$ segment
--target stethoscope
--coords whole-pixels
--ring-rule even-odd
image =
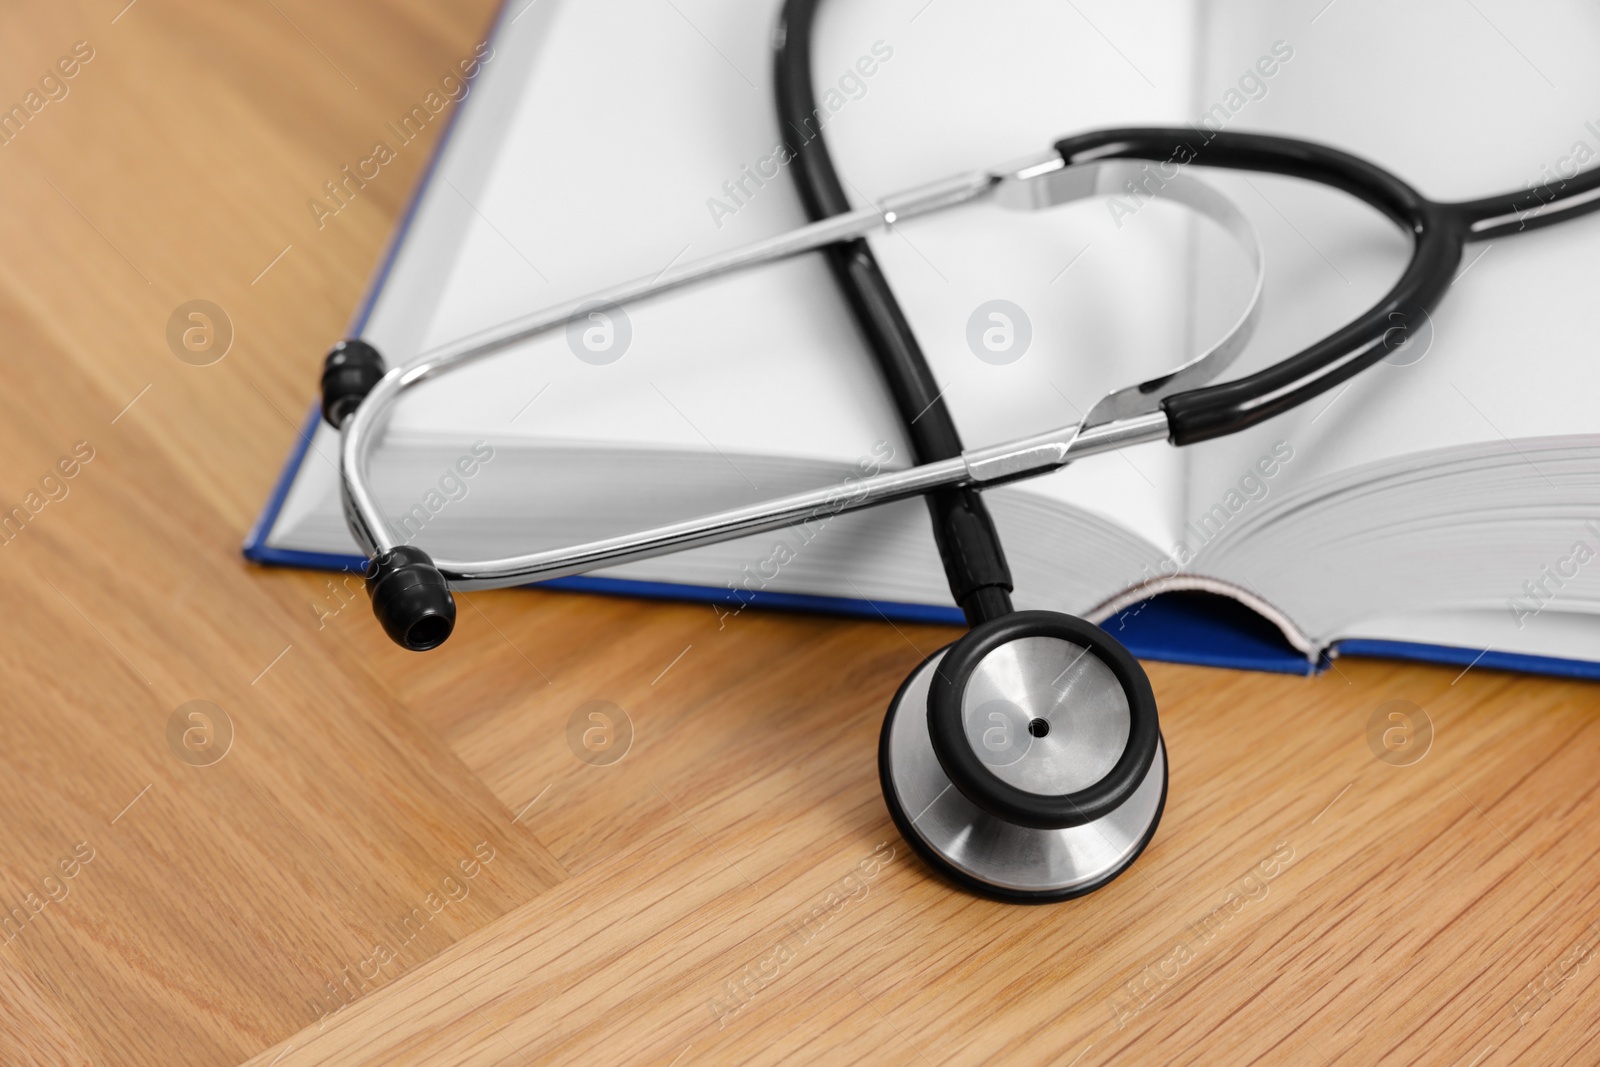
[[[787,0],[775,40],[780,125],[799,135],[792,164],[811,223],[794,231],[518,318],[388,370],[376,348],[358,338],[342,342],[329,353],[322,378],[323,415],[341,434],[341,493],[349,529],[369,560],[366,581],[375,614],[393,641],[416,652],[438,647],[454,629],[453,589],[497,588],[571,575],[786,527],[918,495],[926,497],[953,596],[972,628],[918,666],[890,703],[879,744],[879,772],[886,804],[901,834],[934,870],[973,892],[1012,902],[1056,902],[1095,890],[1128,869],[1153,837],[1167,798],[1167,760],[1151,685],[1138,661],[1103,629],[1066,614],[1012,609],[1010,571],[979,491],[1056,470],[1083,457],[1162,439],[1181,446],[1244,430],[1332,389],[1403,345],[1451,284],[1466,244],[1538,228],[1600,208],[1600,169],[1526,191],[1462,203],[1433,203],[1383,168],[1337,149],[1286,137],[1177,128],[1122,128],[1070,136],[1039,156],[941,181],[858,208],[850,207],[821,136],[802,133],[816,109],[810,78],[810,40],[817,0]],[[890,387],[918,465],[586,544],[491,560],[439,560],[396,538],[368,484],[368,459],[396,400],[415,386],[610,306],[645,299],[727,273],[818,250],[824,251]],[[1110,393],[1076,424],[984,448],[964,449],[917,341],[865,239],[905,220],[984,200],[1022,211],[1124,192],[1131,184],[1183,205],[1218,225],[1242,250],[1257,278],[1247,306],[1221,341],[1168,374]],[[1186,171],[1190,165],[1269,172],[1329,185],[1367,202],[1413,237],[1413,252],[1403,275],[1378,303],[1343,328],[1271,368],[1213,385],[1244,348],[1256,323],[1265,264],[1254,230],[1232,202]]]

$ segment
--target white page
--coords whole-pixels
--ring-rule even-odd
[[[522,25],[509,25],[476,92],[521,95],[508,131],[491,153],[473,141],[447,151],[368,332],[386,351],[404,356],[561,299],[793,227],[805,221],[786,174],[770,181],[730,218],[717,218],[707,203],[776,144],[769,39],[778,4],[711,1],[671,6],[628,0],[542,1],[538,37]],[[399,406],[390,431],[407,439],[588,441],[813,457],[850,465],[886,439],[905,457],[897,420],[839,294],[816,256],[632,307],[633,344],[619,362],[595,367],[572,356],[564,334],[545,338],[419,389]],[[1105,122],[1168,119],[1181,107],[1192,51],[1188,0],[1150,0],[1134,25],[1125,7],[1099,3],[1069,17],[1049,3],[1020,4],[1001,15],[963,1],[921,17],[917,4],[831,5],[819,38],[818,67],[852,69],[863,54],[896,50],[828,128],[828,138],[868,137],[885,165],[865,176],[879,193],[1044,148],[1062,133]],[[1139,231],[1110,242],[1041,305],[1039,359],[991,376],[988,391],[967,388],[976,360],[930,329],[934,364],[960,381],[952,402],[975,443],[1064,422],[1111,384],[1127,384],[1142,363],[1156,370],[1181,358],[1181,280],[1170,251],[1180,224],[1154,210]],[[1083,211],[1013,219],[1008,245],[994,246],[982,210],[930,240],[963,268],[954,285],[899,280],[911,309],[973,306],[990,296],[1008,268],[1029,286],[1049,285],[1078,225],[1106,226]],[[1136,462],[1114,456],[1056,476],[1030,491],[1087,506],[1155,539],[1180,471],[1163,448]],[[295,487],[284,518],[328,504],[329,488]],[[1057,344],[1086,367],[1051,369],[1043,355]],[[953,57],[966,82],[962,92],[935,75]],[[1127,58],[1100,36],[1102,29],[1133,42]],[[425,338],[410,332],[432,302]],[[1162,76],[1152,88],[1129,60]],[[1067,394],[1039,389],[1041,371]],[[326,433],[319,433],[318,451],[334,455]],[[461,135],[480,128],[470,114]]]
[[[1563,590],[1563,611],[1519,629],[1506,605],[1529,576],[1567,549],[1596,505],[1594,482],[1548,457],[1548,434],[1599,446],[1591,400],[1600,385],[1600,364],[1593,359],[1591,296],[1600,280],[1600,218],[1590,217],[1468,248],[1461,272],[1412,348],[1360,374],[1352,383],[1249,432],[1196,447],[1194,517],[1222,498],[1280,440],[1293,456],[1244,515],[1275,517],[1273,526],[1195,564],[1253,588],[1284,608],[1318,640],[1354,635],[1590,658],[1594,648],[1593,577],[1586,574]],[[1251,100],[1229,126],[1316,138],[1366,155],[1437,199],[1470,199],[1524,188],[1582,143],[1599,155],[1600,67],[1592,59],[1600,34],[1600,15],[1588,4],[1542,5],[1537,20],[1506,4],[1411,3],[1402,6],[1344,0],[1321,15],[1255,0],[1227,0],[1215,8],[1208,49],[1210,91],[1219,97],[1268,41],[1285,40],[1296,50],[1261,100]],[[1293,353],[1361,313],[1391,285],[1404,267],[1411,242],[1374,212],[1339,194],[1279,178],[1221,178],[1264,233],[1269,267],[1264,319],[1246,362],[1256,367]],[[1344,485],[1343,508],[1302,520],[1286,497],[1317,486]],[[1442,448],[1503,457],[1494,470],[1441,478]],[[1348,482],[1411,469],[1404,486],[1381,492]]]
[[[1318,140],[1366,155],[1434,199],[1470,199],[1523,189],[1583,143],[1600,158],[1600,8],[1575,0],[1528,6],[1502,2],[1343,0],[1334,5],[1218,0],[1208,21],[1206,92],[1217,101],[1273,42],[1286,41],[1295,54],[1269,82],[1266,97],[1248,102],[1226,128],[1281,133]],[[1286,488],[1366,463],[1424,450],[1551,434],[1592,434],[1596,427],[1592,397],[1600,394],[1600,360],[1594,359],[1593,293],[1600,287],[1599,214],[1536,232],[1468,246],[1462,272],[1417,340],[1427,354],[1401,353],[1357,376],[1353,383],[1250,432],[1198,446],[1192,512],[1202,512],[1278,439],[1296,450],[1279,483]],[[1411,243],[1376,212],[1342,195],[1284,179],[1218,177],[1264,233],[1269,267],[1263,322],[1245,360],[1250,369],[1283,359],[1353,318],[1381,297],[1403,269]]]
[[[490,175],[481,182],[459,255],[444,285],[426,339],[434,346],[553,303],[734,246],[752,237],[717,228],[704,203],[729,176],[728,162],[774,140],[768,97],[745,78],[768,80],[766,50],[774,3],[655,4],[628,0],[546,2],[552,45],[541,48]],[[598,367],[574,357],[563,330],[419,390],[397,409],[394,432],[447,434],[488,421],[504,439],[585,440],[757,453],[804,454],[851,464],[881,439],[898,440],[897,423],[821,263],[801,261],[763,269],[627,309],[632,343],[619,361]],[[779,232],[805,222],[788,190],[776,189],[750,211],[763,217],[764,232]],[[439,180],[451,195],[473,177],[474,159],[446,156]],[[512,424],[521,407],[545,389],[536,407]]]

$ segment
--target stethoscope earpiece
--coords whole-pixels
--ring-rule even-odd
[[[326,422],[337,431],[388,370],[379,350],[361,339],[347,339],[336,343],[326,356],[321,381],[322,413]]]
[[[902,687],[889,708],[880,743],[879,770],[886,803],[902,835],[933,868],[970,891],[1009,902],[1054,902],[1082,895],[1112,880],[1136,859],[1154,834],[1165,804],[1167,769],[1153,694],[1140,664],[1107,633],[1082,620],[1054,612],[1023,611],[986,622],[923,662]]]
[[[410,651],[428,651],[441,645],[453,630],[457,610],[452,593],[444,577],[425,552],[410,545],[400,545],[373,559],[366,570],[365,581],[375,615],[391,639]]]

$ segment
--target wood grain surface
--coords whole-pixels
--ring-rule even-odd
[[[874,755],[884,705],[908,670],[954,631],[749,611],[721,626],[707,607],[527,592],[463,596],[458,634],[438,653],[409,656],[382,639],[365,604],[321,575],[250,567],[238,548],[300,430],[325,348],[341,331],[428,156],[417,142],[320,229],[305,203],[482,38],[492,0],[234,0],[12,0],[0,25],[0,106],[22,101],[63,58],[90,53],[0,149],[0,512],[23,506],[25,520],[0,535],[0,812],[0,1064],[632,1063],[1427,1063],[1596,1062],[1600,928],[1597,688],[1497,674],[1350,660],[1314,681],[1150,665],[1172,762],[1171,801],[1145,858],[1106,890],[1067,905],[1019,909],[970,898],[935,880],[897,837],[879,795]],[[619,707],[633,733],[627,756],[606,766],[579,761],[567,739],[573,712],[596,699]],[[1367,724],[1387,701],[1412,701],[1433,725],[1432,750],[1408,766],[1378,760]],[[167,340],[173,311],[199,298],[224,308],[234,340],[217,362],[179,360]]]

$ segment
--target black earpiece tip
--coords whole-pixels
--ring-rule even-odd
[[[323,418],[335,429],[341,428],[343,422],[356,408],[387,371],[384,360],[376,348],[360,339],[347,339],[336,344],[326,356],[321,382]]]
[[[411,651],[426,651],[440,646],[452,632],[456,616],[456,607],[446,580],[425,552],[412,546],[400,546],[370,561],[365,581],[375,615],[393,641]]]

